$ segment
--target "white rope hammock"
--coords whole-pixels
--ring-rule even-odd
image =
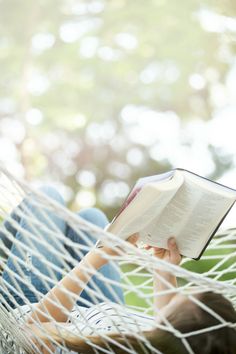
[[[122,290],[126,301],[126,308],[129,313],[139,313],[147,316],[152,314],[154,296],[160,296],[168,294],[183,293],[218,319],[217,325],[199,330],[194,333],[181,333],[173,327],[169,321],[164,318],[156,326],[172,333],[182,340],[184,346],[189,353],[194,353],[188,343],[188,337],[227,326],[234,327],[235,325],[226,321],[212,310],[197,300],[194,294],[208,291],[212,291],[223,295],[236,305],[236,230],[233,229],[219,232],[213,239],[199,262],[183,258],[181,266],[176,266],[155,257],[143,249],[137,248],[107,232],[72,212],[53,198],[48,197],[44,192],[33,189],[23,182],[18,180],[1,167],[0,172],[0,234],[0,267],[1,271],[0,284],[0,353],[41,353],[33,339],[35,335],[24,330],[25,318],[24,314],[25,308],[33,310],[34,306],[29,299],[33,295],[38,302],[43,296],[40,287],[48,290],[70,271],[72,267],[78,264],[78,259],[82,259],[84,254],[94,246],[95,240],[102,240],[107,246],[119,245],[122,250],[115,256],[103,255],[108,258],[114,272],[121,276],[121,282],[104,276],[100,271],[96,273],[96,281],[92,279],[87,287],[89,297],[76,297],[80,305],[76,307],[80,314],[80,319],[84,326],[83,331],[74,317],[71,316],[71,312],[67,312],[77,336],[88,341],[93,348],[94,352],[115,353],[112,345],[114,341],[106,331],[100,331],[88,319],[81,306],[92,309],[95,305],[107,317],[107,313],[100,303],[110,303],[110,298],[114,302],[113,313],[119,316],[124,305],[117,291],[118,286]],[[157,294],[153,293],[153,268],[168,271],[178,277],[178,285],[177,289],[170,284],[161,292]],[[135,320],[136,330],[130,329],[131,334],[137,337],[143,347],[143,353],[162,353],[148,342],[139,321]],[[63,342],[59,343],[45,331],[45,335],[48,339],[48,343],[54,343],[59,353],[72,353]],[[124,353],[136,353],[124,332],[117,327],[117,332],[126,340],[125,345],[117,343],[117,346],[121,346]],[[65,231],[57,225],[66,224],[67,229],[73,230],[83,242],[79,243],[67,237]],[[86,333],[101,337],[107,343],[106,349],[102,349],[89,339]],[[60,323],[55,323],[58,333],[65,333],[65,327]],[[30,274],[41,280],[38,289]],[[48,322],[53,321],[52,316],[48,313]],[[35,326],[40,327],[40,323],[35,320]],[[55,352],[48,346],[48,353]],[[99,282],[103,284],[103,290],[98,286]],[[45,271],[40,271],[39,263]],[[71,293],[71,297],[75,299],[76,295]],[[48,256],[43,256],[46,249]],[[195,271],[191,270],[194,262]],[[91,269],[84,270],[91,274]],[[160,281],[167,281],[160,276]],[[56,301],[57,307],[62,306]],[[42,346],[47,346],[42,340]],[[28,306],[19,306],[23,304]]]

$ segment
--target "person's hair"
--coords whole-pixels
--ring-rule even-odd
[[[95,345],[98,352],[100,352],[97,348],[104,348],[109,349],[118,354],[124,353],[124,349],[120,348],[116,343],[127,347],[127,340],[131,345],[136,353],[143,354],[148,352],[152,353],[151,349],[149,349],[144,340],[137,340],[137,336],[130,334],[112,334],[107,336],[113,341],[106,342],[102,337],[96,336],[90,336],[82,339],[74,335],[68,335],[56,336],[52,334],[53,339],[60,343],[63,343],[68,349],[87,354],[94,353],[93,345]],[[229,326],[225,326],[218,329],[213,329],[200,334],[193,335],[186,337],[187,342],[195,354],[236,354],[236,330]],[[176,307],[167,318],[171,325],[177,330],[182,333],[192,332],[220,324],[219,320],[209,313],[189,300],[184,302],[182,306]],[[188,351],[180,339],[168,331],[157,328],[150,331],[142,332],[142,336],[155,348],[165,354],[187,354]],[[207,292],[195,295],[195,298],[212,310],[226,321],[235,324],[236,322],[236,313],[230,301],[221,295],[211,292]]]

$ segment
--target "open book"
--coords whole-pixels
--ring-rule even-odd
[[[138,232],[140,236],[140,241],[152,246],[167,248],[167,241],[169,237],[175,236],[181,254],[190,258],[199,259],[222,222],[236,200],[236,190],[210,180],[184,169],[178,168],[166,173],[154,176],[139,179],[119,211],[106,230],[124,239],[132,234]]]

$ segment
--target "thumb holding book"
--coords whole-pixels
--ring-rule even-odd
[[[168,262],[172,264],[179,265],[181,261],[182,257],[180,254],[178,247],[178,246],[174,237],[170,237],[167,242],[167,245],[168,249],[156,247],[154,247],[147,245],[145,248],[146,250],[153,249],[153,255]]]

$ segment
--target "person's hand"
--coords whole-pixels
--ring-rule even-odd
[[[161,248],[157,247],[153,247],[148,245],[145,247],[146,250],[153,249],[153,255],[168,262],[173,264],[178,265],[180,264],[182,258],[179,252],[179,250],[176,241],[174,237],[170,237],[172,238],[169,238],[167,243],[168,249]]]
[[[128,237],[127,242],[132,243],[130,244],[136,245],[137,242],[139,238],[139,234],[138,233],[134,233],[134,234]]]
[[[125,252],[124,248],[121,246],[114,246],[114,248],[109,247],[105,246],[101,248],[103,249],[102,250],[110,255],[119,255],[123,253],[121,252]],[[135,233],[128,237],[126,241],[134,245],[136,245],[137,242],[139,238],[139,234],[137,233]]]

